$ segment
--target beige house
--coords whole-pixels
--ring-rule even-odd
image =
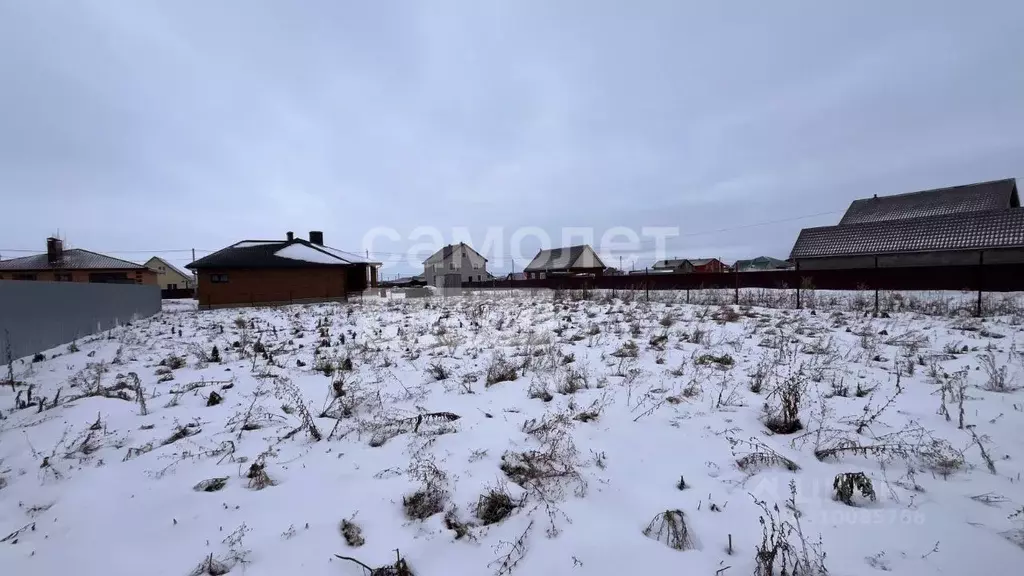
[[[159,257],[154,256],[145,263],[145,266],[157,273],[157,282],[162,290],[187,289],[194,289],[194,280],[193,275],[183,271]]]

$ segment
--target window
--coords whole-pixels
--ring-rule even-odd
[[[170,290],[177,290],[178,288],[177,284],[168,284],[167,289]]]
[[[12,278],[15,280],[36,280],[36,274],[26,273],[15,273]]]
[[[165,267],[163,266],[159,266],[158,269],[160,273],[164,273],[165,271]]]
[[[455,263],[453,262],[451,263],[450,264],[450,269],[453,270],[455,269]]]
[[[56,272],[58,273],[54,273],[54,280],[60,282],[68,282],[72,281],[72,275],[70,272],[62,273]]]
[[[481,275],[477,275],[477,280],[478,282],[481,281]]]
[[[211,274],[210,279],[211,283],[228,283],[228,274]]]

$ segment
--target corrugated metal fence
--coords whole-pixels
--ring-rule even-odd
[[[89,283],[18,281],[0,281],[0,364],[7,364],[8,341],[13,358],[24,357],[108,329],[136,318],[151,316],[161,310],[161,295],[159,286]]]

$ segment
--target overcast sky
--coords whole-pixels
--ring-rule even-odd
[[[394,228],[402,240],[381,239],[373,245],[382,260],[426,239],[409,237],[418,227],[435,227],[447,241],[458,226],[482,240],[488,226],[503,227],[506,239],[522,226],[542,227],[558,245],[563,227],[593,227],[597,239],[610,227],[679,226],[681,236],[669,242],[669,256],[740,258],[765,254],[786,258],[800,227],[833,224],[852,199],[1024,174],[1024,2],[938,0],[858,2],[553,0],[360,2],[335,0],[272,1],[0,0],[0,248],[3,259],[45,248],[45,237],[58,230],[71,244],[142,262],[151,254],[130,251],[199,249],[199,255],[245,238],[280,238],[288,231],[324,230],[327,245],[362,252],[365,233],[379,226]],[[508,246],[499,258],[490,253],[492,269],[509,269]],[[183,266],[191,254],[169,252],[161,255]]]

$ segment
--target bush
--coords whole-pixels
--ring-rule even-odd
[[[434,362],[429,365],[426,370],[427,375],[436,381],[442,381],[448,379],[451,375],[450,371],[440,362]]]
[[[676,550],[688,550],[696,548],[696,544],[685,521],[685,515],[682,510],[667,510],[655,516],[642,533],[649,538],[659,541]]]
[[[694,365],[716,365],[722,368],[728,368],[734,365],[735,361],[730,355],[726,354],[719,356],[711,354],[702,354],[694,360]]]
[[[479,497],[476,508],[476,516],[485,526],[500,522],[512,514],[517,505],[506,491],[502,489],[490,489]]]
[[[497,352],[492,356],[486,372],[485,386],[490,386],[501,382],[517,380],[518,375],[517,369],[501,352]]]
[[[361,527],[351,521],[346,519],[341,522],[340,530],[347,544],[352,547],[358,547],[365,544],[365,539],[363,536]]]
[[[172,354],[161,360],[160,365],[169,369],[173,370],[182,368],[186,366],[186,361],[184,357]]]
[[[834,499],[843,503],[849,506],[853,506],[853,498],[855,491],[859,491],[863,497],[868,498],[872,501],[876,500],[876,495],[871,480],[862,472],[850,472],[848,473],[842,473],[835,476],[833,485],[834,493]]]
[[[435,486],[426,486],[410,495],[403,497],[403,505],[406,516],[410,519],[419,520],[423,520],[443,511],[446,500],[446,495],[444,491]]]

